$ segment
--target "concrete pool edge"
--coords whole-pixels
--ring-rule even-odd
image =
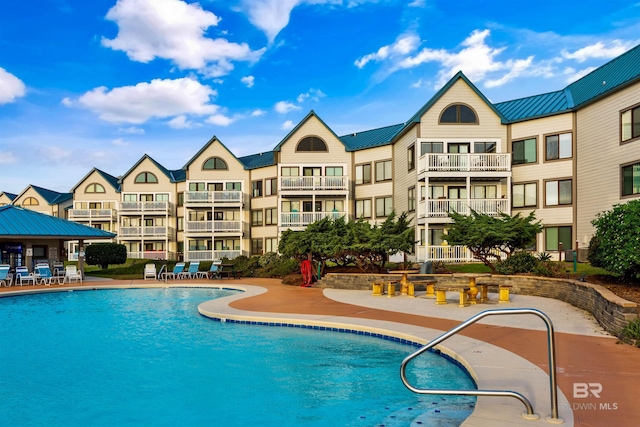
[[[464,367],[478,385],[478,389],[495,390],[512,390],[523,394],[530,400],[540,420],[527,420],[521,416],[524,411],[522,403],[513,398],[491,397],[479,397],[474,410],[462,425],[467,426],[484,426],[551,425],[545,419],[551,414],[549,376],[534,364],[511,352],[482,341],[463,336],[455,336],[447,340],[447,345],[436,348]],[[275,326],[285,326],[295,324],[329,328],[361,331],[376,334],[396,337],[400,340],[425,344],[443,333],[439,330],[387,321],[330,315],[316,315],[246,311],[233,308],[229,305],[234,301],[259,295],[268,292],[266,288],[253,285],[243,285],[236,287],[244,292],[214,300],[207,301],[199,305],[198,310],[204,316],[223,321],[230,320],[247,323],[257,323]],[[573,426],[573,414],[568,401],[562,392],[558,389],[559,415],[567,426]]]

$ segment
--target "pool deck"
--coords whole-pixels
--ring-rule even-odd
[[[535,308],[547,314],[553,322],[555,330],[559,415],[564,421],[562,425],[616,427],[637,426],[640,418],[640,406],[637,402],[640,389],[640,348],[622,344],[602,330],[588,313],[556,300],[512,294],[512,304],[497,304],[497,295],[490,294],[491,303],[459,308],[455,302],[455,294],[448,295],[450,304],[438,305],[418,294],[416,298],[372,296],[370,292],[285,286],[275,279],[242,278],[210,281],[206,280],[190,280],[188,285],[205,286],[209,285],[244,288],[244,293],[203,304],[199,307],[203,314],[222,319],[328,326],[380,333],[419,342],[427,342],[483,310],[506,308]],[[531,421],[521,417],[525,406],[513,397],[479,397],[473,414],[465,421],[464,426],[527,426],[557,425],[548,419],[551,413],[546,330],[542,320],[532,315],[485,318],[441,344],[442,351],[449,354],[468,368],[481,389],[518,391],[529,399],[540,419]],[[91,279],[83,283],[46,286],[0,287],[0,293],[5,295],[54,290],[67,291],[74,289],[121,287],[166,286],[163,282],[138,280],[130,281],[112,281]],[[171,286],[185,286],[186,282],[170,281]]]

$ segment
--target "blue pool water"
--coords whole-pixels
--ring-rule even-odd
[[[476,399],[467,397],[421,396],[408,392],[399,379],[399,363],[415,348],[400,343],[352,334],[280,327],[240,325],[213,321],[198,314],[197,306],[204,301],[227,295],[234,291],[207,289],[174,288],[146,290],[109,290],[56,293],[0,298],[0,424],[10,426],[40,425],[55,426],[363,426],[458,426],[472,411]],[[409,374],[415,383],[430,387],[474,388],[474,383],[457,367],[434,353],[420,359]]]

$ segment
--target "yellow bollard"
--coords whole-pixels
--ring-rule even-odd
[[[500,285],[499,288],[499,303],[510,303],[510,290],[511,286],[509,285]]]
[[[426,284],[426,292],[425,297],[428,298],[435,298],[435,284],[433,283],[430,283]]]
[[[462,288],[459,292],[460,297],[459,302],[459,307],[465,307],[469,306],[468,296],[469,288]]]
[[[394,297],[395,295],[395,287],[396,289],[395,283],[391,282],[389,282],[388,285],[388,297]]]
[[[414,283],[410,282],[408,282],[407,295],[410,297],[415,297],[415,287]]]
[[[443,289],[437,289],[435,290],[436,298],[435,304],[441,305],[446,304],[447,304],[446,295],[446,291]]]
[[[372,287],[373,285],[373,295],[376,296],[381,296],[383,293],[383,288],[384,284],[380,282],[373,282]]]

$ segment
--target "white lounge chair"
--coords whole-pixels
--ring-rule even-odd
[[[157,277],[157,273],[155,264],[151,263],[145,265],[143,277],[145,281],[148,278],[156,279]]]
[[[52,273],[48,264],[37,264],[36,267],[36,273],[37,281],[48,286],[55,282],[58,284],[62,284],[63,277],[58,276],[54,276]]]
[[[10,265],[6,264],[2,264],[1,266],[0,264],[0,286],[3,284],[8,287],[12,286],[13,278],[9,272],[10,268]]]
[[[194,278],[196,277],[199,270],[199,261],[193,261],[195,262],[190,262],[188,269],[179,274],[179,278]]]
[[[65,268],[65,276],[63,282],[67,282],[67,280],[70,284],[73,279],[77,284],[78,280],[81,284],[82,282],[82,276],[75,265],[67,265]]]
[[[16,276],[16,285],[31,284],[36,285],[36,278],[35,274],[29,272],[26,266],[16,267],[15,278]]]
[[[174,265],[173,271],[169,272],[168,271],[163,273],[162,274],[162,278],[165,279],[175,279],[180,277],[180,275],[183,271],[185,266],[185,262],[179,262]]]

